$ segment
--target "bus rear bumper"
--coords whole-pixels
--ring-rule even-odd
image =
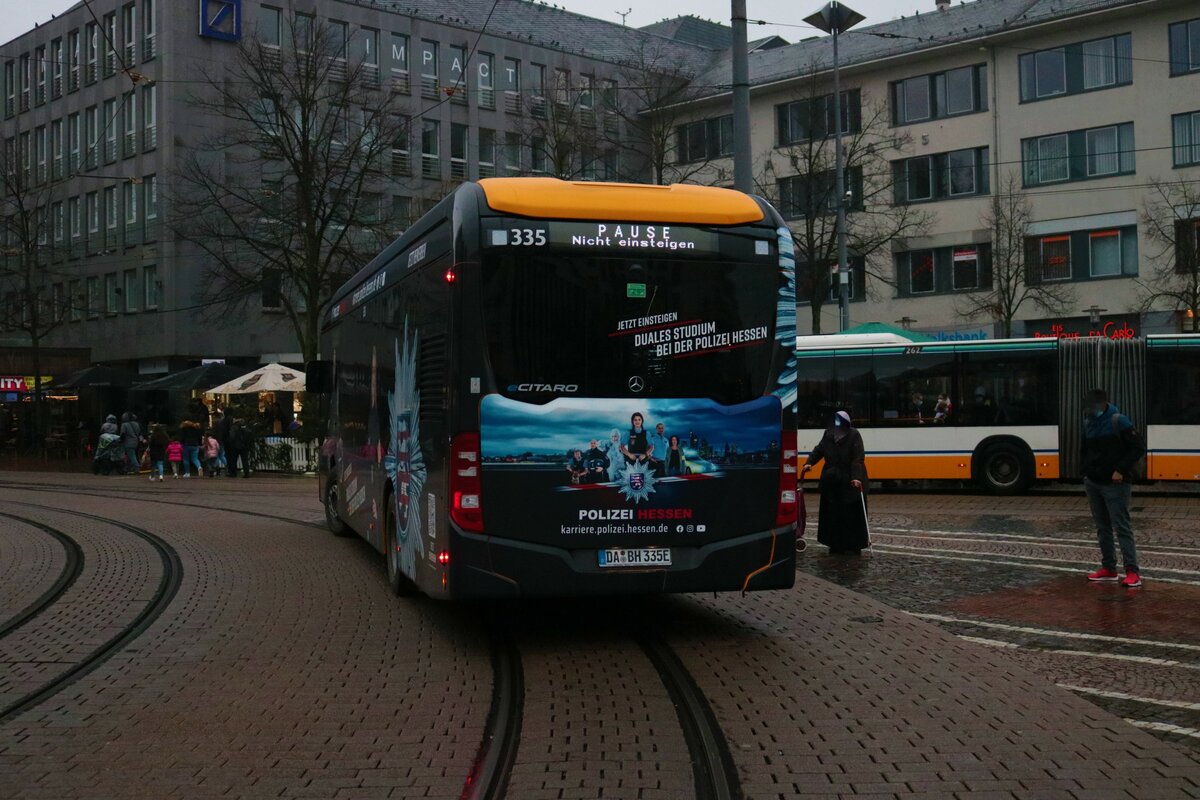
[[[673,566],[663,569],[599,568],[597,548],[570,550],[515,540],[462,532],[452,528],[448,588],[451,597],[459,598],[609,595],[722,591],[750,591],[791,588],[795,581],[795,529],[787,527],[750,534],[697,547],[672,547]]]

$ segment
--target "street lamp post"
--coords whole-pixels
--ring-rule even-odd
[[[805,18],[805,22],[832,35],[833,59],[833,89],[835,144],[835,180],[836,224],[838,271],[839,332],[849,328],[849,290],[850,276],[848,264],[846,237],[846,193],[844,180],[839,51],[839,34],[862,22],[866,18],[836,0],[832,0],[819,11]]]

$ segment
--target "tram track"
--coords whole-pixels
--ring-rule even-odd
[[[522,728],[524,697],[524,676],[520,653],[515,643],[509,638],[492,640],[491,655],[494,679],[491,704],[478,756],[465,784],[460,800],[500,800],[506,796],[510,775],[515,762]]]
[[[192,503],[148,497],[143,492],[130,488],[115,488],[109,493],[60,484],[28,484],[0,481],[0,489],[12,489],[57,494],[69,493],[78,496],[112,498],[112,492],[120,493],[123,499],[141,502],[200,509],[208,511],[218,511],[286,522],[324,530],[325,526],[322,522],[302,520],[286,516],[242,509],[219,507],[198,503]]]
[[[142,528],[109,518],[84,512],[55,508],[55,512],[90,520],[115,527],[132,534],[150,545],[160,557],[162,570],[158,584],[151,596],[137,616],[97,648],[59,674],[0,709],[0,725],[47,700],[70,685],[94,671],[144,633],[162,614],[174,598],[181,584],[183,570],[181,560],[176,550],[162,538]],[[36,504],[12,501],[6,501],[13,504],[38,508],[45,508]],[[41,611],[53,604],[53,600],[44,606]],[[61,597],[62,591],[54,599]]]
[[[84,563],[84,556],[78,543],[66,533],[52,526],[18,515],[0,512],[0,516],[19,522],[42,531],[58,541],[65,553],[65,563],[54,583],[43,592],[40,596],[7,620],[0,622],[0,640],[22,626],[51,606],[72,586],[82,571]]]

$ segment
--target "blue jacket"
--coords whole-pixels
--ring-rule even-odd
[[[1085,427],[1082,448],[1082,464],[1084,476],[1098,483],[1110,483],[1113,472],[1118,472],[1125,476],[1129,475],[1144,452],[1140,436],[1129,418],[1121,414],[1116,406],[1109,403],[1100,416],[1088,415],[1085,419]]]

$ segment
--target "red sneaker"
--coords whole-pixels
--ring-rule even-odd
[[[1103,567],[1087,575],[1088,580],[1096,582],[1101,581],[1107,582],[1119,580],[1119,575],[1116,570]]]
[[[1121,586],[1127,588],[1137,588],[1142,586],[1142,582],[1138,573],[1132,571],[1128,571],[1125,577],[1121,582]]]

